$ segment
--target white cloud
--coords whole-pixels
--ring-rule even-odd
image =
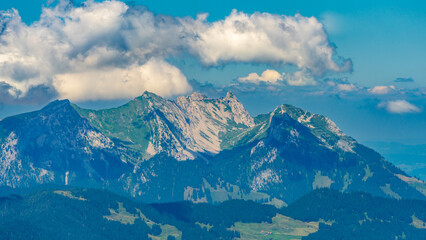
[[[305,70],[316,77],[329,72],[350,71],[352,66],[350,61],[337,62],[333,47],[329,43],[326,34],[321,23],[313,17],[275,15],[266,13],[247,14],[235,11],[223,20],[212,22],[206,20],[207,14],[200,15],[195,19],[189,17],[180,18],[158,15],[139,7],[130,7],[121,1],[106,1],[102,2],[88,1],[79,7],[74,7],[62,0],[56,7],[43,9],[40,20],[30,25],[23,23],[17,11],[13,10],[0,13],[0,82],[6,93],[15,98],[25,98],[32,89],[42,86],[52,89],[58,93],[59,97],[74,100],[124,98],[137,96],[145,90],[153,91],[164,96],[184,93],[190,89],[187,80],[179,70],[163,60],[184,53],[189,53],[196,57],[205,65],[217,65],[232,62],[244,62],[286,64],[294,65],[302,69],[298,74],[280,76],[291,85],[303,85],[314,80],[303,77]],[[276,82],[281,79],[269,72],[259,76],[251,75],[261,81]],[[155,71],[146,71],[140,75],[141,69],[154,68],[151,64],[157,66]],[[122,79],[124,75],[132,76],[127,82]],[[113,93],[109,90],[112,85],[119,93]],[[159,76],[166,78],[160,80]]]
[[[97,3],[88,0],[84,7],[72,7],[63,2],[54,8],[44,8],[39,21],[28,26],[22,22],[16,10],[2,13],[4,31],[0,38],[0,81],[10,86],[8,90],[11,95],[17,98],[23,98],[32,87],[40,85],[50,86],[56,90],[60,98],[68,98],[74,101],[104,99],[127,98],[138,96],[145,90],[152,91],[163,96],[186,93],[191,89],[186,78],[180,70],[160,59],[169,56],[176,51],[178,42],[176,32],[180,30],[172,23],[166,19],[161,21],[148,11],[132,10],[123,2],[115,1],[108,1]],[[21,73],[18,77],[16,72]]]
[[[268,83],[271,84],[276,84],[279,82],[277,81],[282,81],[283,79],[282,75],[278,72],[274,70],[268,69],[267,69],[260,76],[256,73],[251,73],[247,76],[238,78],[238,81],[242,82],[246,82],[258,84],[262,82]]]
[[[350,83],[346,84],[337,84],[337,88],[339,91],[348,92],[354,91],[358,89],[357,88],[354,84],[349,84]]]
[[[393,113],[400,113],[398,114],[407,113],[414,113],[421,112],[421,109],[410,103],[405,100],[394,100],[396,101],[391,101],[383,102],[378,105],[379,108],[385,108],[388,112]]]
[[[302,86],[313,85],[317,84],[311,74],[306,71],[302,70],[303,71],[297,71],[293,73],[280,73],[275,70],[267,69],[260,76],[256,73],[251,73],[247,76],[238,78],[238,82],[245,82],[257,84],[261,83],[261,82],[269,84],[278,84],[281,82],[285,82],[291,86]]]
[[[162,60],[152,59],[143,65],[139,66],[131,66],[124,69],[120,68],[111,68],[91,70],[84,72],[60,74],[55,77],[53,81],[53,85],[61,96],[75,101],[104,99],[113,99],[126,98],[130,96],[137,96],[146,90],[168,97],[177,94],[184,94],[190,91],[191,87],[182,72],[177,68]]]
[[[376,86],[371,89],[369,89],[369,92],[372,94],[379,95],[383,95],[391,93],[395,91],[396,90],[395,86],[391,85],[389,86]]]
[[[344,61],[342,65],[337,64],[333,59],[334,52],[334,48],[330,45],[322,24],[314,17],[304,17],[299,14],[292,16],[288,16],[265,13],[255,13],[250,15],[233,10],[231,14],[223,20],[211,23],[206,22],[206,15],[201,15],[195,20],[189,19],[185,19],[184,24],[186,28],[193,31],[196,37],[190,39],[190,46],[193,52],[199,55],[202,61],[207,64],[216,65],[222,62],[279,62],[292,64],[297,66],[301,69],[308,69],[316,75],[321,75],[329,71],[334,72],[351,71],[352,65],[349,60]]]
[[[297,71],[291,74],[287,74],[283,73],[285,81],[286,81],[288,85],[295,86],[299,86],[316,85],[316,81],[314,79],[311,74],[306,71],[302,70],[303,71]]]

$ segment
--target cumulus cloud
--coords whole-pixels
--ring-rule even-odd
[[[348,83],[340,83],[342,84],[337,84],[337,86],[336,86],[339,91],[348,92],[354,91],[358,89],[354,84]]]
[[[255,13],[250,15],[233,10],[231,14],[223,20],[211,23],[206,22],[206,15],[200,15],[196,20],[188,19],[184,21],[187,29],[191,29],[195,32],[197,37],[191,39],[190,44],[192,50],[199,55],[204,63],[214,65],[224,62],[279,62],[293,64],[297,66],[301,69],[308,69],[317,75],[322,75],[328,71],[337,72],[343,72],[352,70],[352,61],[343,59],[341,64],[336,63],[333,59],[334,49],[329,43],[327,35],[322,24],[314,17],[304,17],[299,14],[292,16],[287,16],[264,13]]]
[[[189,53],[207,66],[220,65],[231,62],[289,64],[297,66],[301,73],[280,76],[289,83],[295,85],[307,82],[300,77],[307,72],[315,76],[321,76],[327,73],[351,71],[352,66],[351,61],[336,56],[334,48],[329,42],[322,25],[315,17],[289,16],[261,13],[247,14],[233,10],[225,19],[208,23],[206,14],[199,15],[196,19],[190,17],[178,18],[154,14],[140,6],[129,6],[119,1],[106,1],[102,2],[88,1],[77,7],[73,6],[66,1],[61,1],[55,7],[43,9],[40,20],[29,25],[23,23],[18,12],[14,10],[0,12],[0,83],[4,86],[1,91],[7,93],[10,99],[25,99],[33,89],[49,89],[50,94],[57,94],[62,98],[69,98],[75,100],[126,98],[137,96],[145,90],[152,91],[164,96],[184,93],[191,90],[187,80],[180,70],[166,62],[167,58]],[[267,75],[256,76],[260,79],[271,79]]]
[[[59,94],[59,98],[68,98],[75,101],[104,99],[127,98],[138,96],[145,90],[153,91],[163,96],[186,93],[191,90],[189,83],[180,70],[161,59],[174,54],[178,48],[178,42],[165,36],[174,36],[179,30],[174,20],[155,16],[151,12],[140,9],[132,9],[124,3],[116,1],[108,1],[97,3],[89,1],[80,7],[74,7],[65,2],[61,2],[54,8],[44,8],[40,20],[29,26],[22,22],[17,10],[2,12],[1,29],[4,29],[0,37],[0,81],[9,86],[8,92],[11,98],[15,98],[19,101],[27,96],[32,88],[36,86],[44,86]]]
[[[414,82],[413,78],[397,78],[393,81],[396,82]]]
[[[372,94],[379,95],[383,95],[391,93],[395,91],[396,90],[395,86],[392,85],[388,86],[376,86],[368,90]]]
[[[379,108],[383,108],[387,110],[388,112],[393,113],[403,114],[404,113],[414,113],[421,112],[421,109],[414,105],[410,103],[405,100],[394,100],[396,101],[391,101],[383,102],[378,105]]]
[[[283,73],[285,81],[286,81],[288,85],[295,86],[301,86],[316,85],[316,82],[313,77],[309,72],[303,70],[301,71],[297,71],[293,73],[289,74],[287,74]]]
[[[60,96],[77,101],[86,100],[109,99],[115,99],[126,98],[130,96],[137,96],[147,89],[151,91],[167,97],[177,94],[184,94],[191,90],[191,86],[186,80],[186,78],[179,69],[162,60],[150,59],[147,63],[141,66],[135,65],[124,69],[120,68],[115,68],[99,69],[92,71],[74,73],[58,74],[53,81],[53,85],[57,90]]]
[[[315,85],[316,82],[311,74],[306,71],[297,71],[293,73],[280,73],[275,70],[267,69],[260,76],[256,73],[251,73],[247,76],[238,78],[238,81],[244,83],[252,83],[257,84],[261,83],[272,84],[286,83],[291,86],[300,86]]]
[[[242,82],[246,82],[251,83],[258,84],[262,82],[272,84],[276,84],[279,82],[277,81],[282,81],[283,79],[282,75],[278,72],[274,70],[268,69],[267,69],[260,76],[256,73],[251,73],[247,76],[238,78],[238,81]]]

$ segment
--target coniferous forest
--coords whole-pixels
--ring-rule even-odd
[[[257,239],[286,239],[291,236],[301,239],[313,240],[332,239],[424,239],[426,232],[426,202],[418,200],[397,200],[371,196],[370,194],[358,192],[344,193],[328,189],[318,189],[304,196],[288,206],[280,208],[251,201],[231,200],[216,205],[204,203],[195,204],[190,202],[158,203],[152,204],[140,203],[104,190],[73,188],[63,188],[55,189],[51,187],[22,195],[14,194],[2,197],[0,201],[0,239],[162,239],[181,239],[185,240],[202,239],[245,239],[241,236],[250,236],[244,226],[249,226],[253,229],[257,226],[275,226],[277,216],[287,219],[280,229],[301,230],[300,224],[317,223],[318,228],[305,236],[269,232]]]

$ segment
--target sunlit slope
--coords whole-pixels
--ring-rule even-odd
[[[396,199],[407,198],[425,199],[425,183],[411,177],[385,160],[380,154],[360,144],[354,139],[346,135],[327,117],[311,113],[290,105],[279,106],[271,113],[251,117],[233,93],[228,93],[224,98],[212,99],[198,93],[169,100],[148,92],[124,105],[116,108],[100,110],[82,109],[66,100],[53,102],[39,111],[6,118],[0,122],[0,186],[15,188],[29,187],[41,184],[52,183],[68,185],[100,187],[151,202],[165,202],[185,200],[196,202],[220,202],[232,199],[245,199],[268,203],[277,206],[285,206],[313,189],[322,188],[332,188],[343,192],[360,191]]]

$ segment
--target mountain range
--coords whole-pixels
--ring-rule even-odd
[[[374,195],[399,199],[403,198],[426,199],[426,186],[424,182],[407,174],[387,161],[378,153],[344,134],[329,118],[286,104],[277,107],[273,112],[252,117],[235,96],[229,91],[224,98],[212,99],[198,93],[169,100],[149,92],[117,108],[98,110],[83,109],[67,100],[53,101],[41,110],[5,118],[0,123],[0,186],[4,189],[23,189],[45,184],[66,185],[103,188],[148,202],[169,202],[187,200],[198,203],[202,202],[217,203],[232,199],[242,199],[271,204],[280,207],[291,203],[312,190],[320,188],[329,188],[344,192],[363,191]]]

